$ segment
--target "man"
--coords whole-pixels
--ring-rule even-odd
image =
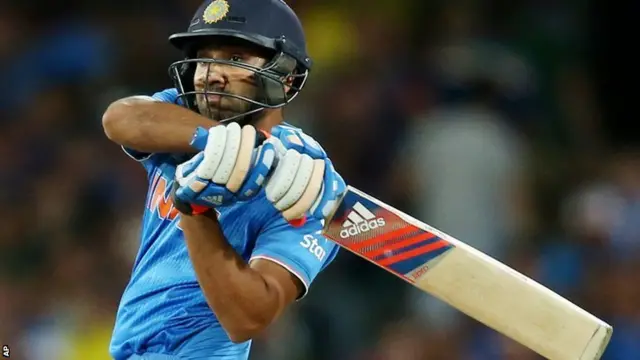
[[[292,302],[303,297],[314,279],[336,256],[337,247],[319,234],[324,219],[345,190],[345,185],[318,144],[298,129],[284,124],[282,110],[303,88],[312,62],[306,54],[304,35],[299,20],[290,8],[280,0],[208,0],[197,11],[187,32],[173,35],[169,40],[185,53],[187,59],[171,64],[170,71],[176,85],[151,97],[137,96],[119,100],[110,105],[103,117],[104,132],[147,170],[149,182],[140,247],[129,282],[122,297],[109,351],[115,359],[247,359],[252,338],[275,320]]]

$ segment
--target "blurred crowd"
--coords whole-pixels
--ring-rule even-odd
[[[337,1],[291,0],[302,20],[315,66],[305,91],[284,111],[288,121],[303,128],[322,143],[347,182],[502,260],[613,324],[615,332],[604,360],[640,359],[640,152],[632,146],[614,146],[615,140],[603,136],[604,118],[589,57],[588,7],[585,1]],[[11,346],[13,358],[32,360],[109,360],[107,349],[116,309],[136,252],[146,184],[145,172],[103,136],[100,117],[109,102],[126,95],[149,94],[171,86],[166,67],[181,56],[165,41],[170,34],[185,29],[200,0],[67,1],[0,3],[0,57],[5,83],[0,89],[0,181],[4,190],[0,194],[0,341]],[[447,305],[345,252],[318,278],[308,297],[297,305],[254,344],[253,360],[463,360],[537,359],[530,351],[469,319]]]

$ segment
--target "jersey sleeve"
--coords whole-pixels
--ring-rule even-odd
[[[297,300],[302,299],[307,293],[311,284],[318,274],[328,266],[335,258],[339,249],[337,245],[324,237],[321,233],[322,223],[317,220],[307,220],[302,226],[294,227],[278,214],[278,218],[266,227],[258,237],[250,261],[257,259],[265,259],[278,264],[286,269],[299,279],[304,286],[304,290]]]
[[[166,157],[166,154],[153,154],[141,152],[124,146],[120,146],[126,155],[138,162],[144,167],[149,175],[159,164],[163,162]],[[150,101],[155,101],[174,104],[178,104],[179,102],[177,89],[171,88],[156,93],[151,96],[140,96],[140,98],[144,98]]]

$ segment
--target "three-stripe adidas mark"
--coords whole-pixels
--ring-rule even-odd
[[[359,202],[357,202],[353,207],[352,211],[348,212],[347,218],[342,225],[342,229],[340,232],[340,237],[345,239],[386,225],[384,218],[377,218],[372,212]]]

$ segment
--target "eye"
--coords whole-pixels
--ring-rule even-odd
[[[235,54],[230,56],[229,60],[235,62],[244,62],[244,59],[242,55],[238,54]]]

